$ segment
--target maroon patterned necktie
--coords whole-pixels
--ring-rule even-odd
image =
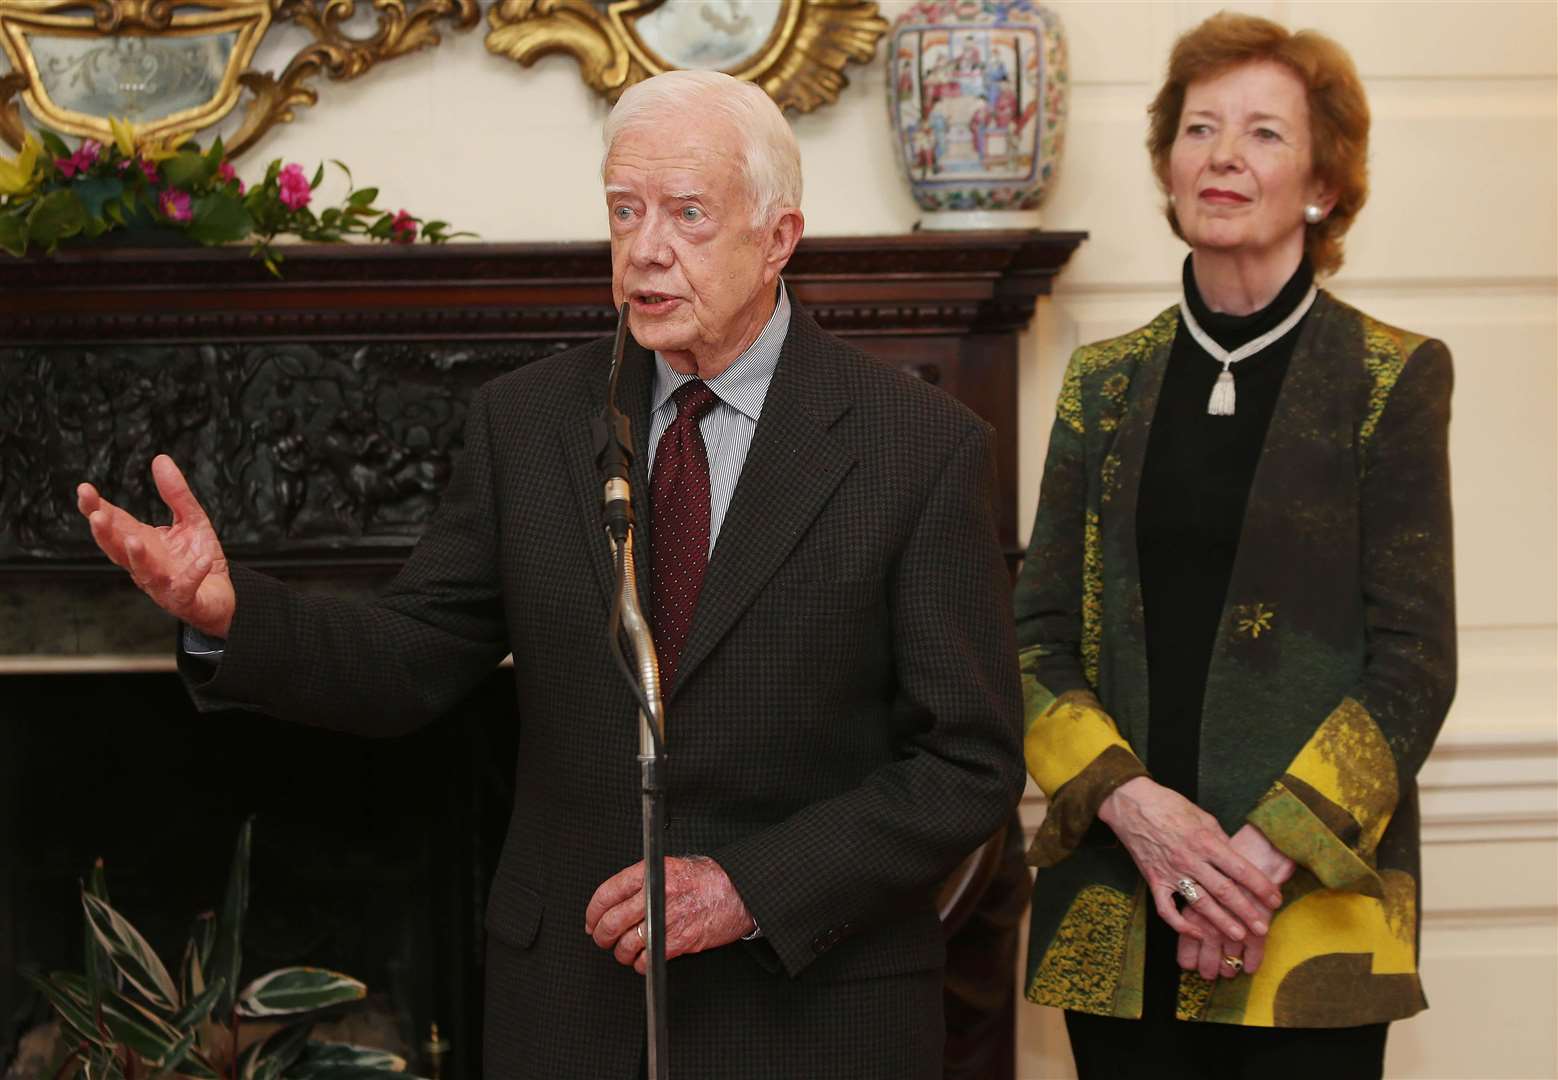
[[[674,685],[681,650],[686,641],[707,564],[710,533],[710,479],[706,447],[699,428],[699,421],[719,400],[703,381],[693,380],[683,384],[673,395],[678,411],[657,444],[650,484],[651,505],[652,615],[663,693],[668,696]]]

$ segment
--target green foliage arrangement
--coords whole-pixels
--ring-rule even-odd
[[[364,998],[365,984],[340,973],[309,967],[281,968],[241,984],[242,932],[248,905],[252,818],[240,828],[222,911],[198,916],[174,977],[133,925],[109,904],[102,860],[80,890],[85,917],[85,973],[22,971],[58,1014],[70,1048],[55,1080],[73,1076],[83,1080],[223,1080],[407,1080],[405,1060],[382,1050],[310,1039],[313,1012]],[[238,1051],[240,1026],[244,1020],[272,1021],[282,1017],[295,1018]]]
[[[141,138],[132,126],[116,119],[111,122],[116,139],[108,145],[86,138],[73,151],[58,134],[44,130],[37,138],[29,133],[17,158],[0,157],[0,249],[18,257],[35,248],[52,253],[61,242],[79,237],[93,239],[118,230],[170,229],[201,245],[246,242],[277,276],[283,257],[272,244],[281,235],[311,242],[338,242],[353,238],[405,244],[419,240],[437,244],[469,233],[451,233],[447,222],[417,218],[403,209],[393,213],[374,207],[378,188],[355,188],[347,166],[333,161],[347,176],[349,190],[342,204],[317,211],[309,205],[325,174],[321,164],[309,178],[300,165],[271,161],[262,181],[248,188],[236,175],[218,138],[208,150],[183,139],[166,142]]]

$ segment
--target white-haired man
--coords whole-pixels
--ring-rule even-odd
[[[826,335],[788,295],[779,277],[803,231],[799,153],[784,117],[757,88],[716,73],[672,72],[630,88],[608,119],[603,169],[616,301],[629,303],[632,340],[618,391],[637,441],[633,488],[648,537],[642,568],[669,700],[667,922],[671,1071],[680,1080],[939,1077],[943,939],[932,903],[935,884],[1007,817],[1022,788],[1015,652],[989,502],[988,429],[952,399]],[[611,347],[602,341],[523,368],[483,387],[471,402],[463,459],[436,517],[395,583],[372,605],[300,597],[263,575],[227,565],[216,536],[172,461],[159,458],[153,474],[176,519],[169,529],[148,529],[83,485],[79,502],[102,549],[211,648],[179,659],[201,706],[241,705],[346,730],[391,735],[436,717],[511,651],[522,725],[513,820],[489,898],[484,1074],[497,1080],[631,1080],[644,1069],[643,953],[635,708],[605,649],[610,572],[588,421],[602,409]]]

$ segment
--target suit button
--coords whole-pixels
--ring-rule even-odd
[[[829,941],[826,933],[818,933],[814,938],[812,942],[812,948],[817,955],[821,955],[827,951],[831,944]]]

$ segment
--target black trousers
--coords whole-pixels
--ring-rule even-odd
[[[1128,1020],[1067,1011],[1066,1024],[1080,1080],[1381,1080],[1388,1024],[1344,1028],[1267,1028],[1165,1019]]]

